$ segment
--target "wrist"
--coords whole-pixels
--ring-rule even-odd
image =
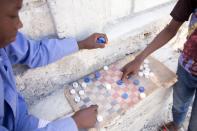
[[[137,57],[136,55],[136,60],[141,61],[139,62],[143,62],[150,53],[146,50],[148,49],[145,49],[145,50],[141,52]]]
[[[144,56],[140,54],[141,55],[136,56],[135,59],[137,61],[141,63],[143,62],[146,57],[144,57]]]
[[[82,128],[80,124],[80,122],[76,116],[77,115],[73,115],[72,117],[76,124],[78,128]]]
[[[79,41],[78,44],[79,49],[84,49],[84,46],[83,41]]]

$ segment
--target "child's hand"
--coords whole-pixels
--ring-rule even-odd
[[[78,43],[79,48],[82,49],[93,49],[100,48],[104,48],[106,44],[108,44],[108,39],[106,35],[106,34],[95,33],[93,34],[84,40],[83,40],[79,42]],[[101,37],[105,38],[106,42],[107,43],[102,44],[97,43],[97,39],[100,37]]]
[[[128,78],[128,76],[136,74],[140,68],[140,66],[143,61],[142,61],[138,59],[135,59],[129,63],[122,68],[122,70],[123,74],[121,80],[124,80]]]
[[[77,112],[73,115],[73,119],[74,119],[79,129],[80,128],[90,128],[94,127],[95,124],[97,120],[97,118],[98,110],[97,112],[98,107],[97,105],[93,105],[89,107],[81,110]]]

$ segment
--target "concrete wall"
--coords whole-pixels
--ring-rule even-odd
[[[95,70],[100,68],[106,64],[109,64],[125,56],[125,54],[138,51],[144,48],[149,41],[167,24],[170,18],[169,13],[175,4],[174,0],[159,0],[161,1],[151,0],[148,1],[144,0],[100,0],[83,0],[79,1],[75,0],[24,0],[24,6],[20,13],[24,26],[21,30],[23,32],[31,38],[35,39],[39,39],[43,37],[76,37],[77,40],[80,40],[95,32],[102,32],[108,35],[111,43],[107,48],[102,50],[100,49],[89,51],[85,50],[66,57],[55,63],[45,67],[28,70],[28,67],[16,65],[14,69],[16,75],[18,89],[20,90],[25,97],[29,105],[36,103],[36,101],[42,99],[58,89],[63,88],[63,85],[79,78]]]

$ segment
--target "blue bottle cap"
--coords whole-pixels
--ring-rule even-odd
[[[95,77],[96,79],[100,78],[101,75],[100,72],[96,71],[98,72],[95,72]]]
[[[140,93],[142,93],[146,90],[145,89],[144,87],[139,87],[139,89],[138,89]]]
[[[97,43],[102,44],[106,43],[106,41],[104,37],[100,37],[97,39]]]
[[[128,97],[129,97],[127,93],[123,93],[121,97],[124,99],[128,99]]]
[[[117,83],[118,85],[122,85],[124,82],[122,80],[118,80]]]
[[[136,78],[133,82],[134,85],[139,85],[140,83],[141,82],[137,79]]]
[[[84,82],[89,83],[90,82],[90,78],[88,76],[84,78]]]

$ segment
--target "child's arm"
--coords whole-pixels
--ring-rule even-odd
[[[18,32],[16,39],[16,41],[7,46],[5,49],[12,64],[23,64],[28,65],[28,66],[33,68],[36,67],[46,65],[55,61],[61,58],[66,55],[68,55],[75,52],[79,50],[79,48],[76,40],[72,38],[66,39],[60,39],[62,40],[56,39],[44,39],[39,41],[31,40],[27,39],[23,34],[19,33]]]
[[[39,41],[27,39],[23,34],[19,33],[18,33],[15,41],[6,47],[5,48],[7,54],[12,64],[23,64],[27,65],[32,68],[46,65],[60,59],[61,58],[67,55],[69,55],[79,50],[80,49],[87,49],[104,48],[108,41],[107,42],[107,37],[105,34],[101,34],[97,33],[94,34],[82,41],[78,42],[73,38],[57,39],[47,39],[39,40]],[[101,44],[97,43],[96,44],[96,39],[100,37],[104,37],[106,39],[106,43]]]
[[[157,35],[154,39],[145,49],[145,50],[140,53],[133,61],[129,63],[122,69],[123,73],[122,79],[125,79],[128,75],[133,74],[134,74],[138,71],[141,64],[144,60],[145,58],[156,50],[162,47],[163,46],[170,40],[175,36],[180,27],[183,23],[184,22],[179,22],[172,19],[170,23]]]
[[[178,0],[177,3],[174,8],[170,14],[172,17],[173,18],[169,24],[159,33],[146,49],[131,62],[122,68],[123,74],[122,79],[125,79],[128,75],[135,74],[139,69],[141,64],[146,57],[159,48],[163,46],[170,40],[175,36],[178,30],[183,23],[188,20],[191,14],[195,9],[195,6],[192,6],[196,4],[195,1],[187,0]]]
[[[96,117],[98,113],[97,108],[98,110],[98,106],[96,105],[92,105],[89,107],[78,111],[71,116],[70,115],[65,117],[65,118],[58,119],[50,122],[46,122],[42,123],[43,121],[29,114],[28,115],[27,106],[23,98],[19,93],[18,95],[18,102],[17,106],[18,115],[16,121],[16,130],[19,131],[78,131],[78,128],[91,128],[95,125],[96,121]],[[0,130],[2,128],[3,130],[3,127],[0,126]]]
[[[144,51],[137,56],[137,60],[138,58],[141,62],[142,61],[148,56],[156,50],[160,48],[166,44],[168,43],[168,41],[172,39],[176,34],[180,27],[183,23],[184,22],[179,22],[174,20],[173,18],[170,23],[158,34],[150,44],[146,47]]]

